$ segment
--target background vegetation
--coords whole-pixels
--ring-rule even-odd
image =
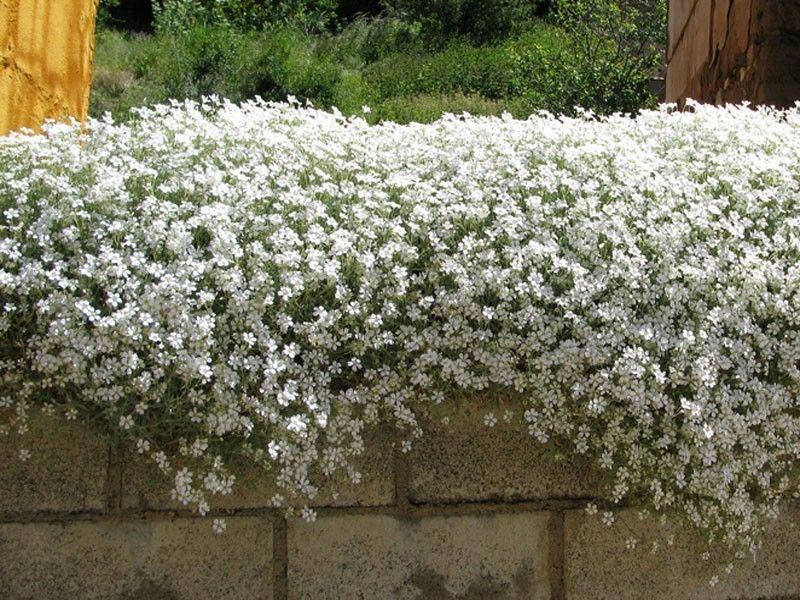
[[[348,0],[115,0],[102,0],[96,50],[95,75],[90,111],[95,117],[109,111],[118,119],[126,119],[130,108],[176,98],[196,98],[213,93],[237,101],[256,95],[282,101],[290,94],[320,107],[336,107],[346,114],[361,113],[363,106],[370,106],[369,120],[430,121],[449,111],[496,115],[507,111],[520,118],[539,110],[571,114],[577,105],[599,113],[632,112],[655,103],[653,79],[662,65],[665,30],[665,0]]]

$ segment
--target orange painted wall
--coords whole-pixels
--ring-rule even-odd
[[[22,127],[37,128],[46,118],[72,116],[84,121],[87,114],[92,70],[97,0],[0,0],[0,136]]]

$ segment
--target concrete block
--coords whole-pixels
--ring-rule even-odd
[[[354,515],[323,517],[311,524],[292,520],[288,525],[288,599],[336,600],[342,598],[361,598],[402,600],[415,598],[495,598],[549,599],[551,595],[550,567],[551,519],[550,513],[515,513],[511,514],[440,516],[411,519],[382,515]]]
[[[511,402],[490,404],[476,400],[463,400],[432,414],[422,424],[425,434],[422,439],[416,440],[407,456],[409,467],[408,495],[413,503],[438,503],[468,501],[513,501],[596,496],[599,489],[597,474],[584,461],[568,456],[559,461],[550,450],[550,446],[541,443],[531,436],[521,421],[520,406]],[[493,427],[486,427],[483,417],[490,412],[499,420]],[[514,420],[509,424],[502,418],[506,409],[515,411]]]
[[[3,467],[0,471],[0,513],[75,512],[103,510],[106,505],[105,492],[108,468],[108,447],[101,438],[87,427],[77,423],[46,416],[37,412],[32,417],[29,431],[21,436],[13,432],[7,437],[0,437],[0,463]],[[30,450],[30,458],[24,462],[18,457],[21,449]]]
[[[797,568],[797,549],[800,545],[800,529],[789,524],[799,522],[800,510],[794,508],[780,519],[766,537],[764,546],[755,563],[750,558],[734,562],[734,570],[729,576],[723,572],[728,560],[701,560],[700,556],[707,548],[704,535],[677,527],[673,546],[664,544],[664,534],[653,520],[639,520],[637,511],[623,511],[613,527],[606,527],[597,516],[589,516],[581,511],[568,511],[564,527],[564,584],[567,600],[625,599],[658,598],[662,600],[717,600],[785,597],[800,598],[800,572]],[[626,548],[626,539],[634,536],[638,541],[637,547],[631,551]],[[721,572],[719,583],[713,587],[709,586],[710,578]],[[661,541],[661,547],[652,554],[650,544],[655,540]]]
[[[390,427],[382,426],[365,433],[365,452],[354,461],[362,477],[358,484],[352,484],[344,473],[339,473],[334,480],[315,479],[322,482],[320,493],[311,504],[316,507],[337,506],[379,506],[393,504],[395,492],[393,448],[394,434]],[[122,507],[137,510],[178,510],[186,508],[170,498],[171,482],[161,473],[153,462],[145,460],[129,450],[123,457]],[[242,509],[272,507],[271,499],[279,491],[274,480],[274,475],[264,474],[250,467],[241,469],[232,469],[237,478],[232,494],[209,497],[213,509]]]
[[[222,535],[214,534],[210,518],[194,519],[52,523],[0,524],[0,596],[9,600],[27,598],[62,600],[66,598],[132,600],[170,600],[206,598],[223,599],[270,599],[272,595],[272,526],[269,518],[233,517],[227,519],[227,531]]]

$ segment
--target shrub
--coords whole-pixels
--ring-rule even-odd
[[[396,423],[410,444],[422,432],[416,417],[433,403],[452,402],[461,394],[506,395],[519,401],[518,422],[541,442],[559,441],[607,471],[611,501],[634,500],[659,513],[674,512],[738,549],[755,547],[762,524],[798,489],[800,358],[800,217],[800,108],[784,112],[695,106],[694,113],[644,112],[637,118],[449,118],[430,125],[380,125],[288,105],[207,103],[143,109],[128,126],[92,121],[86,127],[52,124],[44,136],[14,134],[0,141],[0,415],[6,431],[24,431],[30,411],[37,408],[105,425],[131,440],[173,478],[176,498],[206,512],[210,494],[229,492],[234,482],[225,461],[242,456],[276,475],[290,505],[316,494],[317,475],[344,470],[357,481],[351,458],[363,450],[363,429],[384,420]]]
[[[523,29],[537,14],[540,2],[533,0],[495,0],[491,2],[484,2],[480,0],[383,0],[389,14],[407,21],[420,22],[429,40],[434,41],[455,36],[465,36],[475,43],[482,44],[506,37]]]
[[[438,52],[395,53],[376,62],[365,70],[366,77],[383,98],[421,94],[445,94],[460,93],[509,100],[521,111],[534,112],[541,109],[574,115],[576,106],[590,109],[600,114],[637,111],[641,108],[656,105],[648,83],[663,62],[666,26],[666,2],[662,0],[561,0],[554,3],[554,13],[549,20],[550,25],[528,23],[524,30],[491,46],[475,46],[461,39],[451,42]],[[459,2],[427,3],[419,3],[418,11],[440,9],[458,13]],[[417,14],[408,8],[407,15]]]
[[[448,94],[459,92],[465,94],[479,94],[485,97],[495,99],[508,97],[514,95],[511,60],[502,48],[477,48],[462,42],[453,44],[443,51],[432,55],[419,55],[403,53],[394,54],[367,67],[365,73],[367,79],[383,98],[431,93]]]
[[[243,36],[227,28],[198,26],[176,34],[160,35],[155,38],[137,66],[137,75],[141,77],[151,76],[147,72],[153,68],[153,75],[169,98],[199,98],[204,95],[217,94],[236,100],[242,99],[241,94],[240,64]]]
[[[98,27],[106,28],[111,26],[113,22],[112,10],[119,6],[122,0],[98,0],[98,4],[96,16],[96,20]]]
[[[341,72],[336,86],[333,92],[333,99],[331,104],[336,107],[345,114],[350,115],[362,114],[363,107],[367,107],[376,106],[379,102],[374,91],[367,83],[364,79],[360,71],[346,69]]]
[[[149,36],[132,36],[106,31],[100,32],[97,39],[97,52],[90,108],[91,115],[99,116],[109,109],[117,118],[126,118],[131,108],[179,98],[199,99],[206,95],[216,95],[239,101],[259,95],[267,99],[285,100],[288,95],[310,100],[319,106],[330,107],[340,96],[348,98],[360,93],[352,76],[348,80],[351,90],[342,85],[343,71],[334,58],[315,51],[314,38],[295,28],[278,28],[255,32],[241,32],[225,27],[195,27],[182,32]],[[358,108],[368,99],[362,98]]]
[[[554,20],[568,36],[570,51],[561,55],[562,60],[555,70],[562,76],[551,81],[569,106],[591,107],[598,112],[607,113],[617,111],[634,112],[640,108],[654,104],[648,81],[665,61],[667,0],[556,0]]]
[[[325,31],[336,16],[337,0],[158,0],[153,4],[154,20],[154,27],[157,32],[168,33],[186,31],[199,27],[226,27],[242,31],[259,30],[268,25],[289,25],[298,26],[310,31]]]
[[[570,84],[562,80],[567,76],[564,64],[571,64],[563,57],[570,52],[567,38],[559,29],[541,23],[520,35],[495,46],[476,47],[462,42],[456,42],[440,52],[430,54],[394,53],[364,68],[365,78],[380,98],[385,100],[420,95],[446,95],[459,94],[499,101],[515,108],[515,114],[526,115],[542,109],[557,113],[573,112],[575,94],[570,95],[563,89]],[[607,107],[603,103],[599,108],[593,98],[585,98],[589,108],[604,112]]]
[[[347,25],[335,36],[322,37],[317,41],[320,52],[335,56],[337,60],[352,68],[361,68],[366,64],[374,62],[388,55],[399,53],[408,53],[417,54],[425,49],[419,25],[390,18],[359,18]]]
[[[357,114],[365,103],[377,108],[386,102],[386,112],[403,118],[393,107],[410,107],[418,96],[430,108],[432,98],[461,97],[483,99],[472,107],[502,105],[521,117],[540,110],[573,115],[577,105],[605,115],[616,111],[630,112],[654,103],[647,83],[656,63],[655,42],[636,55],[632,43],[646,35],[641,28],[631,29],[630,21],[611,0],[562,0],[556,19],[560,26],[538,22],[521,33],[490,46],[475,46],[463,39],[453,40],[434,52],[427,47],[419,26],[391,18],[360,19],[337,34],[310,34],[297,27],[274,26],[261,31],[245,31],[226,25],[198,25],[161,32],[152,37],[114,35],[103,32],[98,36],[95,85],[91,106],[93,116],[112,109],[118,115],[134,106],[177,98],[199,99],[212,93],[236,101],[259,95],[267,99],[284,100],[289,94],[323,107],[337,106],[348,114]],[[604,9],[597,12],[594,26],[576,24],[583,10],[593,2]],[[618,45],[609,35],[594,35],[593,31],[613,26],[627,32]],[[431,116],[427,108],[419,115],[426,120]],[[636,17],[644,19],[644,9]]]

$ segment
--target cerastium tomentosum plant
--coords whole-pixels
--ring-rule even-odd
[[[362,120],[297,106],[254,101],[238,106],[212,99],[145,109],[128,125],[92,120],[87,127],[49,124],[44,135],[13,135],[0,139],[0,316],[2,397],[0,411],[7,433],[26,430],[30,410],[40,405],[71,418],[98,419],[118,429],[174,479],[174,497],[205,514],[213,494],[231,492],[230,458],[245,457],[275,474],[283,492],[274,502],[299,507],[318,492],[318,475],[342,471],[359,479],[351,459],[362,451],[364,429],[380,421],[394,422],[410,441],[421,434],[419,410],[466,393],[505,395],[519,401],[524,425],[538,441],[561,440],[609,472],[611,503],[634,496],[656,513],[676,513],[738,550],[756,547],[763,524],[797,490],[800,447],[800,112],[695,106],[694,112],[651,111],[635,117],[559,118],[545,114],[525,120],[448,116],[430,125],[369,125]]]

